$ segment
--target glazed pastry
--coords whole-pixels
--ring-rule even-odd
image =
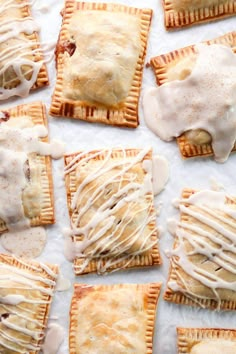
[[[177,328],[178,340],[178,354],[231,354],[236,353],[236,330],[232,329],[210,328]]]
[[[0,349],[0,353],[9,354],[26,353],[35,354],[39,352],[44,339],[48,318],[50,308],[58,274],[58,267],[54,265],[45,264],[22,259],[20,260],[12,256],[0,254]]]
[[[123,353],[128,354],[134,353],[139,354],[148,353],[152,353],[153,334],[156,308],[157,300],[159,295],[161,284],[157,283],[151,283],[149,284],[131,284],[97,285],[75,284],[74,293],[71,306],[69,343],[70,345],[70,354],[98,353],[96,354],[109,353],[119,354]]]
[[[33,226],[50,224],[54,223],[53,188],[52,182],[51,159],[49,155],[53,155],[52,149],[53,145],[48,143],[47,133],[47,122],[45,108],[40,102],[21,105],[0,111],[0,164],[1,168],[0,189],[1,196],[0,203],[0,232],[8,231],[18,231]]]
[[[138,105],[142,76],[143,66],[152,12],[148,9],[138,9],[117,4],[89,3],[67,0],[63,14],[63,22],[57,46],[56,55],[58,75],[51,106],[51,115],[61,116],[89,121],[136,128],[138,124]],[[81,26],[76,26],[78,21]]]
[[[234,110],[234,101],[236,62],[236,32],[232,32],[223,36],[204,43],[179,49],[172,52],[152,58],[150,63],[155,73],[157,82],[161,86],[156,89],[150,89],[145,92],[143,101],[145,118],[148,126],[162,139],[168,141],[176,137],[183,158],[213,155],[216,161],[225,162],[231,151],[235,149],[235,141],[236,133],[234,128],[236,117]],[[171,91],[171,100],[166,106],[166,100]],[[220,90],[221,100],[217,98]]]
[[[163,0],[165,26],[167,30],[171,30],[198,24],[217,20],[236,15],[236,4],[235,0],[193,0],[195,1],[187,0]]]
[[[31,16],[29,2],[28,0],[18,1],[20,0],[0,0],[0,19],[1,23],[0,44],[0,100],[4,100],[13,96],[19,96],[24,97],[28,96],[30,90],[36,88],[48,85],[48,78],[47,71],[40,46],[38,32],[38,28]]]
[[[204,308],[223,310],[236,310],[236,277],[235,273],[236,251],[235,253],[236,241],[235,233],[236,225],[236,198],[228,196],[224,192],[205,190],[197,192],[187,189],[183,191],[181,200],[179,201],[180,217],[180,221],[176,225],[174,232],[175,238],[174,247],[170,254],[171,256],[171,264],[167,289],[164,295],[165,300],[187,305],[200,306]]]
[[[76,275],[92,272],[104,273],[125,268],[157,265],[161,262],[157,243],[158,237],[158,231],[156,227],[156,214],[153,203],[152,168],[152,153],[150,149],[139,150],[135,149],[110,149],[87,152],[79,152],[65,156],[65,181],[67,192],[68,207],[71,220],[71,232],[69,236],[72,240],[74,267]]]

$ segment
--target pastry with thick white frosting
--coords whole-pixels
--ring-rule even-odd
[[[41,102],[21,105],[8,109],[3,109],[0,113],[0,168],[1,172],[0,179],[0,233],[8,230],[12,232],[19,232],[33,226],[50,224],[54,223],[53,187],[52,183],[51,156],[57,159],[59,151],[59,147],[57,143],[48,141],[47,121],[45,107]]]
[[[70,319],[70,331],[69,338],[70,354],[84,353],[129,354],[137,354],[152,353],[154,324],[156,312],[157,300],[158,299],[161,285],[160,283],[150,283],[146,284],[131,284],[97,285],[75,284],[74,293],[71,304]]]
[[[67,241],[71,243],[67,248],[67,258],[74,261],[74,267],[76,275],[91,272],[103,273],[125,268],[157,265],[161,262],[157,243],[158,239],[158,231],[156,225],[156,214],[153,203],[152,164],[152,152],[149,147],[141,150],[137,149],[108,149],[75,153],[65,156],[65,181],[67,192],[68,207],[71,221],[71,229],[67,236]]]
[[[235,96],[236,84],[236,32],[232,32],[223,36],[201,44],[187,47],[152,58],[150,63],[155,73],[159,87],[147,89],[144,93],[143,99],[144,117],[149,128],[163,140],[168,141],[176,138],[183,158],[214,155],[214,159],[219,162],[226,161],[231,151],[236,149],[235,145],[236,135],[236,100]]]
[[[60,116],[113,125],[132,127],[138,127],[138,106],[144,60],[149,30],[152,14],[152,10],[134,8],[119,4],[105,3],[92,3],[66,0],[63,15],[63,22],[56,50],[57,70],[57,80],[51,106],[51,115]]]
[[[178,342],[178,354],[232,354],[236,353],[236,329],[207,328],[177,328]]]

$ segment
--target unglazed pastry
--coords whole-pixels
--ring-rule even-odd
[[[176,137],[181,153],[184,158],[213,155],[216,161],[221,162],[226,161],[231,151],[236,149],[235,144],[236,132],[234,128],[236,119],[235,110],[236,103],[234,95],[236,84],[235,80],[236,64],[236,31],[205,43],[180,49],[167,54],[152,58],[150,63],[155,73],[157,82],[161,86],[156,89],[150,89],[145,92],[143,100],[145,118],[148,126],[162,139],[168,141]],[[166,106],[166,99],[170,92],[172,100]],[[191,95],[191,100],[188,99],[189,95]],[[220,97],[218,90],[220,86]]]
[[[179,207],[181,215],[180,220],[176,225],[174,232],[175,236],[174,248],[171,252],[171,264],[169,278],[167,285],[167,289],[164,295],[165,300],[188,305],[200,306],[204,308],[228,310],[236,310],[236,276],[235,272],[236,254],[236,238],[235,234],[236,226],[236,199],[225,194],[225,192],[205,190],[197,192],[187,189],[182,193],[182,198],[179,202]]]
[[[1,169],[0,184],[0,233],[8,230],[13,232],[22,230],[32,226],[42,225],[54,223],[53,188],[52,181],[51,160],[50,156],[57,157],[53,152],[53,143],[49,144],[47,136],[47,124],[45,108],[43,104],[39,102],[17,106],[13,108],[0,111],[0,165]]]
[[[65,179],[69,212],[71,220],[71,230],[68,236],[72,243],[73,250],[71,258],[74,262],[75,274],[80,274],[97,271],[99,273],[131,267],[157,265],[161,262],[157,244],[158,236],[156,225],[156,214],[153,204],[152,165],[152,153],[150,149],[139,150],[135,149],[110,149],[106,150],[76,153],[65,156]]]
[[[131,8],[123,5],[108,3],[89,3],[67,0],[63,14],[63,21],[56,52],[58,75],[51,106],[51,115],[62,116],[90,121],[122,126],[134,127],[138,126],[138,105],[144,59],[145,55],[148,35],[152,14],[152,10]],[[80,26],[76,26],[79,21]]]
[[[39,353],[42,344],[44,339],[50,307],[56,283],[58,272],[58,267],[54,265],[44,264],[26,260],[20,260],[12,256],[0,254],[0,320],[0,352],[6,354],[28,353],[33,354]]]
[[[75,284],[74,293],[71,306],[69,343],[70,345],[70,354],[76,354],[95,353],[100,354],[104,353],[109,354],[134,354],[152,353],[153,334],[156,308],[157,300],[159,295],[161,284],[157,283],[151,283],[149,284],[133,284],[97,285]]]
[[[195,0],[193,1],[189,0],[163,0],[165,26],[167,30],[171,30],[198,24],[206,22],[209,22],[225,18],[231,16],[236,15],[236,4],[235,0]]]
[[[47,72],[39,42],[38,27],[30,15],[29,0],[0,0],[0,19],[1,23],[0,44],[0,100],[4,100],[13,96],[19,96],[23,97],[28,96],[29,92],[32,88],[36,88],[48,85],[48,77]]]
[[[232,354],[236,353],[236,330],[232,329],[210,328],[177,328],[178,340],[178,354]]]

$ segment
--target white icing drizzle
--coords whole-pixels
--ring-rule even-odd
[[[0,344],[2,347],[17,353],[25,353],[29,351],[39,351],[40,347],[37,342],[41,340],[44,336],[44,331],[45,327],[40,321],[35,318],[35,314],[38,308],[44,304],[48,304],[49,300],[48,296],[52,296],[54,287],[55,287],[57,276],[48,266],[43,267],[39,264],[35,263],[31,265],[27,264],[27,268],[17,268],[9,264],[1,263],[0,266],[0,285],[3,284],[0,288],[0,299],[1,314],[7,314],[7,316],[1,316]],[[17,335],[18,332],[26,336],[30,337],[27,341],[23,338]],[[14,283],[22,284],[20,292],[18,294],[18,286],[14,287]],[[42,274],[40,277],[37,273],[41,273],[42,269],[46,272],[47,276]],[[16,260],[24,265],[24,261],[18,260],[16,257]],[[4,296],[1,295],[4,290]],[[30,307],[29,307],[25,304],[30,304]]]
[[[76,169],[76,173],[79,173],[81,166],[98,155],[105,152],[105,156],[104,160],[100,162],[98,166],[90,171],[80,184],[73,196],[72,204],[73,213],[71,218],[72,228],[71,232],[66,232],[66,255],[70,260],[76,257],[85,258],[83,263],[79,269],[81,273],[92,259],[100,260],[97,271],[102,273],[112,266],[122,261],[131,262],[134,256],[144,253],[156,243],[151,240],[152,231],[145,230],[146,225],[156,220],[151,212],[150,214],[151,203],[141,203],[147,192],[152,192],[151,174],[147,172],[147,168],[144,169],[144,181],[138,182],[136,174],[131,169],[138,163],[143,163],[143,160],[150,148],[141,150],[135,157],[127,158],[125,150],[123,152],[123,157],[118,160],[111,158],[112,150],[108,150],[92,154],[87,156],[83,153],[75,158],[65,169],[65,174],[69,173]],[[84,205],[78,208],[79,199],[90,182],[94,181],[107,173],[110,175],[100,183],[86,200]],[[97,202],[99,197],[104,197],[102,202],[96,209],[96,211],[84,226],[80,226],[80,221],[93,206]],[[132,221],[136,224],[136,219],[140,216],[140,221],[137,225],[130,233],[124,234],[124,231]],[[109,186],[119,182],[119,187],[115,194],[110,195]],[[127,209],[119,216],[122,220],[118,220],[115,214],[121,210],[125,205]],[[122,180],[126,181],[130,182],[122,186]],[[139,244],[138,250],[134,245],[138,242]],[[109,260],[107,260],[107,251],[109,255]],[[84,240],[79,239],[82,235]],[[109,174],[112,170],[114,173]]]
[[[222,162],[226,161],[232,149],[236,139],[236,97],[235,93],[236,87],[236,57],[231,48],[224,46],[215,44],[210,46],[201,44],[197,47],[198,54],[195,65],[191,73],[183,80],[175,80],[164,84],[157,88],[152,88],[146,91],[143,98],[144,117],[149,128],[163,140],[169,141],[187,131],[201,129],[209,133],[212,138],[212,146],[214,153],[214,157],[217,162]]]
[[[4,100],[14,96],[27,97],[30,90],[36,81],[40,70],[44,62],[47,62],[43,59],[34,62],[34,57],[42,57],[41,46],[40,42],[35,41],[33,42],[24,36],[23,34],[29,35],[39,31],[39,27],[31,17],[26,17],[22,18],[18,17],[18,9],[29,5],[29,2],[23,1],[17,5],[15,1],[3,1],[0,6],[0,16],[9,12],[8,19],[1,22],[0,35],[0,44],[1,48],[0,55],[0,74],[2,77],[2,84],[0,88],[0,100]],[[46,55],[52,58],[50,45],[47,49],[44,45],[47,52]],[[10,80],[7,74],[8,71],[14,74]],[[11,81],[17,81],[17,84],[15,84],[10,87]],[[16,12],[15,17],[11,10],[15,9]],[[25,71],[23,73],[23,67]]]
[[[26,176],[24,172],[24,166],[30,153],[36,153],[42,155],[52,155],[57,158],[63,154],[62,148],[55,152],[55,144],[46,143],[39,140],[48,134],[46,127],[42,125],[31,126],[32,122],[27,117],[23,117],[18,119],[13,119],[1,124],[0,135],[0,168],[1,166],[0,181],[1,198],[0,209],[0,217],[6,224],[8,230],[14,232],[29,228],[29,219],[25,216],[22,201],[22,191],[26,188],[27,182]]]
[[[176,248],[171,252],[173,268],[176,276],[176,281],[172,279],[168,283],[168,287],[174,291],[180,291],[197,302],[203,296],[192,290],[191,284],[186,282],[181,275],[182,270],[189,276],[208,288],[212,291],[212,298],[218,302],[218,308],[220,308],[221,301],[225,298],[220,294],[223,290],[236,291],[236,216],[234,206],[226,202],[228,198],[224,192],[212,191],[202,191],[194,194],[180,201],[179,208],[181,212],[199,222],[197,225],[187,222],[183,220],[177,223],[174,231],[177,238]],[[190,258],[195,256],[202,256],[202,263],[194,263]],[[204,262],[211,262],[210,271],[203,266]],[[227,279],[221,274],[227,274]],[[214,265],[216,269],[212,272]],[[173,221],[171,223],[173,227]]]

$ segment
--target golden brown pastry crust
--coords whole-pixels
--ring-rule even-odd
[[[0,272],[1,290],[0,288],[1,297],[16,296],[20,296],[25,297],[26,301],[20,301],[20,303],[15,305],[1,302],[0,307],[0,316],[9,321],[14,325],[22,328],[22,332],[18,330],[10,329],[1,319],[0,324],[0,337],[1,343],[7,343],[9,350],[0,343],[0,351],[5,354],[18,353],[20,349],[33,354],[38,353],[43,341],[51,304],[53,292],[54,292],[59,269],[56,265],[43,264],[35,261],[23,259],[18,259],[11,255],[0,254]],[[37,331],[42,334],[38,339],[24,333],[24,330],[32,330],[33,334]],[[39,349],[30,349],[24,348],[23,341]],[[19,284],[13,280],[13,276],[21,280]],[[6,341],[8,334],[13,339]],[[32,284],[30,287],[26,282],[30,280]],[[8,278],[4,277],[8,273]],[[19,313],[23,317],[18,317]],[[41,279],[39,282],[37,277]],[[39,289],[34,289],[35,286]]]
[[[37,155],[36,159],[37,159],[36,163],[42,166],[42,171],[40,176],[41,192],[41,209],[40,214],[36,217],[30,218],[30,222],[31,226],[35,226],[51,224],[55,223],[54,206],[53,183],[52,174],[51,157],[47,156]],[[19,105],[15,107],[7,109],[0,110],[7,113],[10,115],[10,119],[17,119],[23,116],[27,116],[31,118],[34,124],[45,125],[47,128],[47,122],[46,109],[44,105],[40,102],[34,102],[34,103]],[[1,233],[7,230],[4,222],[0,220],[0,233]],[[48,137],[40,139],[44,142],[49,142]]]
[[[179,327],[178,329],[177,327],[178,343],[178,354],[185,354],[190,353],[191,349],[197,344],[203,342],[201,341],[210,340],[221,340],[219,339],[236,342],[236,330],[234,329],[212,328],[183,328]]]
[[[178,75],[174,78],[171,77],[171,73],[173,72],[173,68],[184,60],[189,59],[194,62],[197,52],[195,44],[190,46],[178,49],[172,52],[155,57],[151,58],[150,64],[155,74],[156,80],[158,85],[161,85],[165,83],[178,78]],[[177,142],[180,150],[180,152],[183,158],[190,158],[200,156],[209,156],[213,155],[213,151],[212,147],[210,143],[199,145],[192,144],[187,138],[185,134],[183,134],[177,138]],[[236,31],[230,32],[224,35],[208,41],[203,42],[209,44],[220,44],[228,46],[236,53]],[[190,70],[193,69],[188,67],[189,63],[186,62],[186,70]],[[232,151],[236,151],[236,143],[232,150]]]
[[[218,0],[202,1],[203,4],[201,6],[201,1],[198,0],[194,2],[183,0],[163,0],[164,14],[164,20],[166,29],[169,30],[177,29],[185,27],[202,23],[209,22],[225,18],[236,14],[236,4],[234,0]]]
[[[125,268],[151,266],[161,264],[161,259],[157,242],[158,240],[158,231],[156,227],[155,216],[156,215],[153,203],[153,193],[148,190],[142,200],[142,207],[146,216],[147,220],[143,220],[143,215],[139,213],[140,217],[139,223],[145,222],[145,226],[143,230],[143,236],[149,234],[149,241],[153,244],[147,251],[134,255],[128,250],[124,260],[121,256],[116,257],[108,252],[106,257],[94,257],[92,258],[86,257],[76,257],[74,261],[74,267],[76,275],[93,272],[97,272],[103,267],[108,271],[116,270]],[[117,173],[116,164],[124,159],[124,153],[127,161],[131,161],[136,158],[140,150],[134,149],[115,149],[111,150],[91,151],[81,156],[83,157],[73,160],[79,156],[80,152],[71,154],[65,156],[65,168],[73,161],[71,165],[72,169],[79,161],[88,158],[92,169],[97,168],[97,161],[101,166],[109,153],[111,152],[109,163],[115,165],[112,174]],[[77,218],[78,214],[78,210],[72,208],[72,200],[78,188],[89,174],[89,170],[83,170],[82,166],[79,174],[84,176],[79,181],[76,175],[77,168],[65,175],[65,182],[67,194],[67,201],[69,213],[71,218],[71,222]],[[144,183],[144,177],[146,173],[141,163],[135,163],[133,170],[131,167],[127,172],[136,175],[135,180],[139,183]],[[122,232],[121,239],[127,237],[127,232],[132,233],[137,226],[131,223],[130,227],[129,223]],[[84,234],[72,237],[75,244],[84,240]],[[152,153],[150,149],[145,155],[142,161],[146,160],[152,162]],[[114,235],[123,228],[124,224],[121,213],[120,218],[120,226]],[[87,221],[92,217],[89,213],[97,207],[94,202],[94,207],[90,207],[88,211],[89,219]],[[88,191],[87,196],[93,195],[94,190]],[[79,203],[85,203],[81,192],[81,197]],[[138,208],[140,207],[139,200],[133,208]],[[115,215],[114,226],[117,221],[119,215]],[[88,261],[87,267],[83,268],[84,261]],[[126,217],[131,218],[132,209]],[[129,208],[129,202],[127,202],[124,208]],[[119,177],[121,184],[124,177]],[[126,209],[123,208],[121,212],[124,214]],[[111,261],[118,262],[112,264],[108,265]],[[144,209],[147,205],[149,209]],[[128,231],[128,226],[132,229]],[[104,236],[109,237],[109,233]],[[101,229],[103,226],[98,224]],[[116,193],[116,190],[111,193]],[[96,182],[99,183],[97,178]]]
[[[32,55],[32,60],[35,62],[43,61],[44,60],[43,53],[41,49],[39,44],[38,44],[40,40],[38,32],[33,32],[32,34],[28,34],[24,33],[24,37],[32,42],[32,50],[37,49],[38,49],[37,54]],[[47,68],[45,63],[43,63],[39,71],[36,82],[34,84],[31,89],[34,89],[43,87],[49,85],[49,80],[48,75]],[[22,19],[29,17],[31,17],[31,12],[30,5],[28,0],[24,0],[25,6],[23,6],[19,7]],[[14,0],[16,4],[20,4],[23,2],[20,0]]]
[[[218,291],[219,301],[216,301],[213,291],[205,285],[197,280],[192,278],[191,275],[187,274],[182,267],[175,263],[175,265],[171,259],[167,287],[163,297],[165,301],[170,301],[179,304],[194,306],[199,306],[204,308],[222,310],[236,310],[236,292],[229,289],[219,288]],[[195,259],[191,259],[193,263],[205,270],[210,274],[214,274],[215,269],[219,268],[219,264],[215,263],[214,260],[210,260],[206,255],[197,253]],[[180,217],[180,221],[194,227],[196,226],[203,225],[199,220],[181,211]],[[197,192],[191,189],[184,189],[182,193],[182,199],[186,207],[190,207],[187,201],[190,196]],[[234,207],[233,212],[235,211],[236,201],[236,197],[226,197],[226,204]],[[168,287],[168,282],[172,282],[176,283],[180,286],[182,291],[175,291]],[[207,231],[210,232],[220,239],[223,239],[224,236],[221,235],[220,231],[216,232],[215,229],[208,227]],[[191,242],[184,241],[185,248],[184,251],[185,252],[191,248]],[[175,250],[179,244],[178,238],[176,235],[173,248]],[[217,209],[214,209],[216,219],[222,215]],[[190,294],[187,288],[187,284],[191,288],[195,290]],[[226,281],[229,274],[225,274]],[[233,276],[232,283],[234,280],[234,274]],[[193,233],[193,235],[197,235],[197,233]],[[205,230],[203,226],[199,226],[201,227]],[[228,219],[232,222],[231,218]],[[224,278],[223,274],[221,277]],[[228,230],[233,230],[229,228]]]
[[[75,354],[82,353],[86,348],[91,350],[92,340],[89,338],[80,337],[80,330],[91,327],[91,332],[87,333],[89,337],[97,337],[100,347],[100,341],[102,342],[100,349],[103,345],[106,352],[106,340],[110,345],[110,340],[114,345],[114,352],[118,354],[119,348],[115,346],[121,345],[122,349],[125,349],[124,345],[127,344],[126,353],[129,353],[130,344],[134,353],[152,353],[154,324],[155,320],[157,301],[159,296],[161,285],[160,283],[151,283],[147,284],[130,284],[98,285],[75,284],[70,313],[70,325],[69,342],[70,354]],[[130,311],[132,312],[133,323],[129,326],[123,320],[129,321],[126,313]],[[104,324],[110,330],[105,333],[108,333],[108,337],[104,336],[104,330],[101,325]],[[137,342],[141,343],[146,351],[138,351],[139,347]],[[84,308],[84,304],[89,304],[89,308]],[[125,314],[121,309],[126,307]],[[100,301],[104,301],[102,307]],[[115,330],[111,329],[117,327]]]
[[[148,9],[139,9],[117,4],[91,3],[80,2],[73,0],[67,0],[65,4],[65,8],[63,12],[63,22],[56,51],[57,72],[57,80],[50,111],[51,115],[85,120],[88,121],[135,128],[138,124],[138,104],[142,78],[142,74],[149,29],[152,15],[152,10]],[[63,86],[65,80],[64,75],[64,71],[66,56],[72,55],[74,49],[71,46],[69,28],[71,19],[74,13],[78,12],[89,11],[107,12],[111,14],[129,14],[131,17],[138,18],[140,22],[140,45],[139,58],[134,68],[135,71],[130,89],[127,97],[120,102],[117,106],[111,106],[104,104],[82,100],[71,99],[64,97]],[[92,39],[96,38],[96,34]]]

